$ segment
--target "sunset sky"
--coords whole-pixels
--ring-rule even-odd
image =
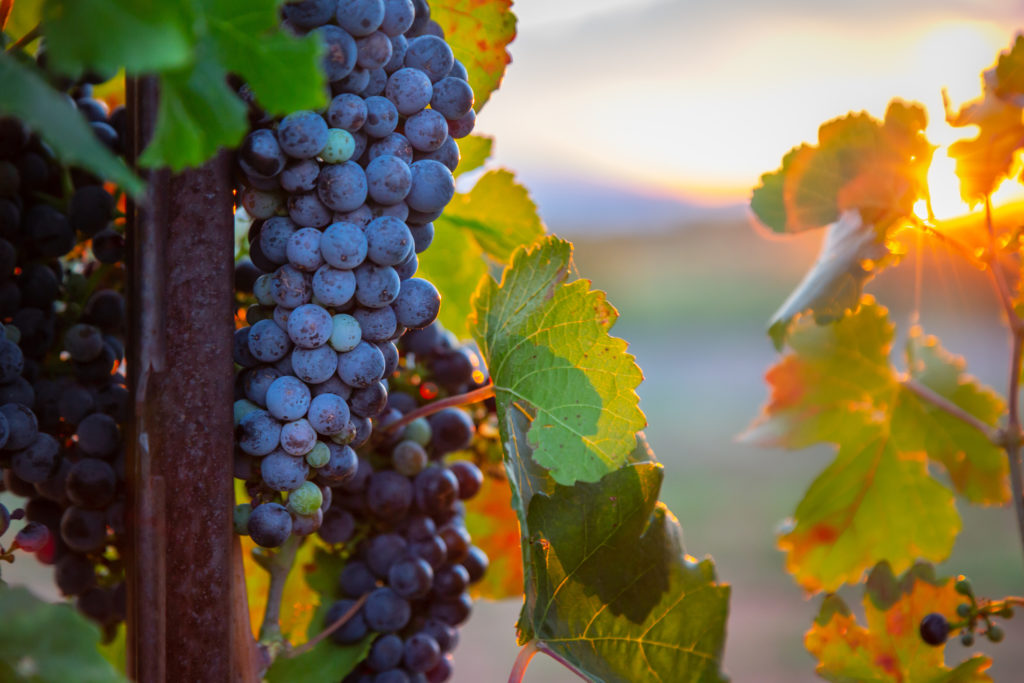
[[[497,136],[497,161],[516,170],[551,219],[594,210],[634,222],[664,219],[685,204],[720,206],[744,202],[760,174],[777,167],[784,152],[803,141],[814,141],[819,123],[853,110],[863,110],[880,117],[892,96],[920,101],[929,109],[932,142],[949,142],[955,134],[942,123],[941,88],[946,85],[955,104],[980,93],[980,73],[1024,26],[1024,5],[1008,0],[861,0],[855,3],[826,0],[785,0],[780,2],[643,0],[516,0],[513,8],[519,18],[519,35],[511,47],[513,59],[503,85],[481,115],[477,130]]]

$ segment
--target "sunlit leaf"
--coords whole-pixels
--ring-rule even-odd
[[[502,431],[506,441],[507,465],[516,483],[515,501],[524,521],[525,601],[518,625],[520,642],[537,639],[592,680],[629,682],[669,680],[721,681],[721,660],[730,587],[717,582],[710,559],[698,561],[684,553],[679,523],[657,499],[663,475],[641,434],[627,465],[593,483],[579,482],[572,487],[557,486],[534,462],[524,435],[529,423],[523,413],[514,413]]]
[[[1022,118],[1024,99],[1022,68],[1024,64],[1024,43],[1019,36],[1010,51],[1000,55],[996,65],[982,73],[983,92],[981,97],[966,104],[954,112],[946,99],[946,117],[951,126],[978,126],[978,136],[954,142],[949,148],[949,155],[956,160],[956,173],[960,180],[961,197],[970,203],[976,203],[995,190],[999,184],[1011,171],[1018,151],[1024,147],[1024,124]]]
[[[0,584],[0,679],[14,681],[22,680],[40,683],[119,683],[128,681],[99,654],[100,629],[76,611],[71,605],[47,603],[34,596],[24,587],[12,588]]]
[[[55,152],[64,163],[84,168],[116,183],[132,194],[139,196],[144,188],[142,181],[118,158],[96,138],[87,122],[67,100],[52,89],[33,67],[20,63],[9,54],[1,53],[0,58],[0,80],[4,85],[3,95],[0,99],[0,113],[16,116],[29,124]]]
[[[534,459],[560,483],[597,480],[622,465],[635,445],[634,434],[646,425],[635,390],[643,377],[624,341],[608,336],[618,314],[601,292],[590,290],[587,280],[569,281],[572,244],[549,236],[532,248],[519,248],[499,282],[486,281],[474,301],[473,335],[484,355],[495,387],[499,424],[518,403],[537,411],[528,436]]]
[[[805,646],[818,660],[817,674],[826,680],[840,682],[855,681],[952,683],[980,683],[992,680],[985,672],[992,663],[986,656],[973,656],[952,670],[945,665],[945,646],[930,646],[919,636],[919,625],[924,616],[931,613],[943,614],[949,621],[957,621],[956,608],[967,599],[955,592],[953,579],[936,579],[931,565],[917,564],[897,580],[888,564],[882,563],[873,570],[865,586],[864,605],[867,626],[861,626],[841,597],[834,595],[826,597],[815,623],[805,636]]]
[[[808,591],[833,590],[844,583],[857,581],[864,571],[885,558],[900,572],[919,557],[937,561],[947,557],[960,525],[951,492],[928,473],[928,459],[945,468],[955,489],[973,502],[992,504],[1008,501],[1007,467],[1002,453],[983,433],[924,400],[904,384],[905,375],[890,364],[893,328],[884,309],[866,297],[858,312],[834,324],[821,327],[806,319],[798,322],[788,342],[792,350],[766,375],[772,393],[764,410],[743,438],[765,445],[799,449],[819,442],[839,445],[838,457],[813,483],[796,510],[792,524],[780,538],[780,546],[788,553],[787,567]],[[964,361],[943,351],[932,338],[915,333],[908,344],[907,363],[910,378],[989,425],[995,426],[1004,408],[996,394],[964,373]]]
[[[525,189],[515,181],[514,176],[506,170],[485,172],[468,193],[458,193],[440,217],[434,221],[435,236],[430,248],[420,255],[420,275],[434,283],[442,295],[440,319],[444,326],[461,337],[469,335],[470,299],[486,274],[490,264],[505,265],[515,248],[532,243],[544,233],[544,227],[537,215],[536,207]]]
[[[522,561],[519,524],[511,498],[508,479],[488,476],[478,494],[466,502],[466,525],[475,545],[485,552],[489,560],[489,565],[482,581],[472,586],[475,596],[493,600],[512,598],[521,595],[523,584]]]
[[[818,145],[803,145],[786,154],[779,170],[762,176],[761,183],[753,192],[750,206],[761,222],[776,232],[798,232],[831,224],[838,220],[843,211],[857,209],[868,224],[889,225],[897,218],[909,215],[916,200],[926,194],[926,172],[934,149],[922,135],[927,121],[922,106],[893,100],[887,109],[884,121],[879,121],[862,112],[848,115],[823,124],[818,131]]]
[[[460,161],[454,173],[456,177],[478,169],[485,163],[492,153],[493,138],[481,135],[469,135],[457,141],[460,153]]]
[[[182,67],[190,61],[194,43],[192,5],[188,3],[157,0],[47,0],[44,4],[44,31],[49,59],[54,69],[75,78],[88,67],[113,75],[123,66],[131,75]]]
[[[474,109],[479,112],[494,91],[499,87],[507,65],[512,61],[507,48],[516,35],[516,18],[511,9],[513,0],[434,0],[431,4],[431,18],[440,24],[456,58],[466,66],[475,97]]]
[[[882,233],[871,224],[864,224],[859,211],[845,211],[838,220],[827,228],[818,258],[800,283],[769,321],[769,333],[777,349],[781,350],[793,319],[805,311],[811,312],[817,323],[824,324],[837,320],[857,308],[866,281],[873,277],[877,264],[890,255]]]

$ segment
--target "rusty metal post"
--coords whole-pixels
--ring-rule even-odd
[[[130,546],[128,550],[128,674],[140,683],[226,682],[233,680],[232,579],[232,436],[233,228],[230,160],[224,153],[205,165],[176,175],[165,171],[148,173],[148,200],[144,206],[129,208],[128,312],[129,318],[128,372],[135,401],[127,471],[130,493]],[[154,79],[128,79],[128,155],[132,162],[151,137],[156,117],[158,94]]]

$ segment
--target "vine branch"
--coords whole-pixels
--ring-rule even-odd
[[[985,196],[985,219],[989,242],[988,257],[990,269],[997,291],[1007,319],[1011,335],[1011,351],[1009,385],[1007,394],[1008,414],[1008,424],[1001,441],[1009,462],[1011,486],[1021,543],[1024,551],[1024,481],[1021,462],[1021,425],[1019,411],[1019,402],[1022,343],[1024,343],[1024,324],[1015,309],[1005,273],[998,260],[995,230],[992,216],[991,199]]]
[[[280,622],[280,613],[284,590],[287,578],[293,566],[296,554],[303,538],[291,535],[281,548],[263,565],[270,575],[270,582],[267,594],[267,603],[259,633],[259,641],[276,641],[281,639]]]
[[[354,605],[335,621],[309,641],[300,646],[294,648],[285,656],[290,657],[296,657],[311,650],[320,642],[348,622],[359,610],[367,600],[369,594],[365,594],[356,601]]]
[[[39,23],[9,46],[6,50],[6,52],[11,52],[22,48],[30,44],[42,35],[42,28],[41,24]]]
[[[998,430],[987,424],[946,398],[937,393],[925,385],[911,378],[905,378],[900,383],[907,389],[926,402],[979,431],[992,443],[998,445],[1002,445],[1002,440]]]
[[[399,429],[420,418],[429,416],[447,408],[470,404],[483,401],[495,395],[493,382],[485,386],[466,393],[448,397],[422,406],[408,413],[398,420],[388,424],[384,427],[384,431],[389,432]]]

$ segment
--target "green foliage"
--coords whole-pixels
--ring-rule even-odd
[[[516,16],[511,12],[512,0],[434,0],[431,4],[431,18],[440,24],[456,58],[466,66],[475,97],[474,109],[479,112],[494,91],[499,87],[506,68],[511,59],[506,47],[516,37]]]
[[[0,680],[39,683],[119,683],[127,680],[112,667],[97,650],[100,638],[99,629],[69,605],[45,603],[23,588],[10,588],[0,584],[0,660]]]
[[[460,161],[454,173],[456,178],[466,173],[480,169],[491,155],[493,146],[493,138],[481,135],[469,135],[457,141],[460,154]]]
[[[1009,500],[1006,459],[986,435],[921,398],[904,383],[904,375],[889,363],[893,331],[885,309],[868,300],[861,305],[859,312],[829,326],[819,326],[808,320],[799,321],[788,342],[792,350],[766,375],[772,391],[768,404],[744,437],[764,445],[800,448],[817,443],[834,443],[840,448],[836,459],[812,484],[794,514],[793,527],[780,537],[780,546],[788,552],[787,567],[806,591],[834,590],[844,583],[858,581],[864,571],[884,559],[901,572],[919,557],[939,561],[948,556],[960,525],[951,492],[928,473],[928,460],[945,467],[956,490],[973,502],[1000,503]],[[945,352],[933,338],[913,335],[905,356],[910,379],[993,427],[1004,409],[999,397],[964,373],[964,361]]]
[[[61,157],[65,163],[79,166],[116,182],[129,192],[138,196],[144,187],[141,181],[95,137],[88,124],[66,99],[54,91],[33,66],[20,62],[8,53],[0,53],[0,83],[4,83],[4,92],[0,100],[0,114],[12,115],[30,123],[34,129]]]
[[[500,282],[486,281],[474,300],[473,334],[487,361],[495,390],[499,422],[511,411],[530,407],[537,415],[527,437],[535,460],[549,471],[554,480],[566,486],[576,481],[595,481],[622,465],[635,444],[633,434],[646,425],[643,413],[639,410],[636,389],[643,377],[632,356],[626,352],[626,343],[607,334],[619,315],[600,291],[591,291],[587,280],[570,281],[572,244],[549,236],[531,249],[517,249]]]
[[[420,275],[436,285],[445,300],[439,315],[443,325],[461,337],[468,335],[471,312],[470,299],[492,264],[506,265],[516,246],[530,244],[544,234],[545,229],[525,188],[516,182],[512,173],[506,170],[487,171],[467,193],[456,194],[442,216],[434,221],[435,236],[430,248],[420,255]],[[480,138],[466,147],[471,154],[465,167],[460,162],[460,169],[469,170],[483,163],[490,148],[490,139]]]
[[[572,487],[558,485],[534,460],[526,435],[532,418],[526,412],[514,411],[500,424],[506,452],[506,467],[513,485],[513,501],[520,515],[526,596],[518,625],[520,643],[536,639],[591,680],[633,682],[656,680],[724,681],[721,670],[730,587],[717,582],[710,558],[699,561],[684,552],[679,522],[658,500],[663,474],[640,433],[627,463],[595,483],[578,482]]]
[[[229,72],[246,80],[262,107],[272,114],[322,107],[326,101],[324,78],[317,65],[322,48],[315,36],[294,37],[278,25],[278,0],[214,0],[208,3],[191,0],[47,0],[42,3],[42,27],[51,66],[56,72],[76,77],[88,69],[112,75],[122,68],[130,75],[155,75],[159,80],[160,95],[156,128],[151,142],[140,158],[141,165],[179,170],[205,162],[220,149],[237,145],[247,129],[246,107],[225,81]],[[137,193],[140,183],[110,169],[110,155],[100,151],[89,155],[100,160],[91,165],[82,162],[78,144],[50,133],[49,141],[60,158],[89,168]],[[27,115],[13,111],[33,125],[48,109],[33,101]]]

